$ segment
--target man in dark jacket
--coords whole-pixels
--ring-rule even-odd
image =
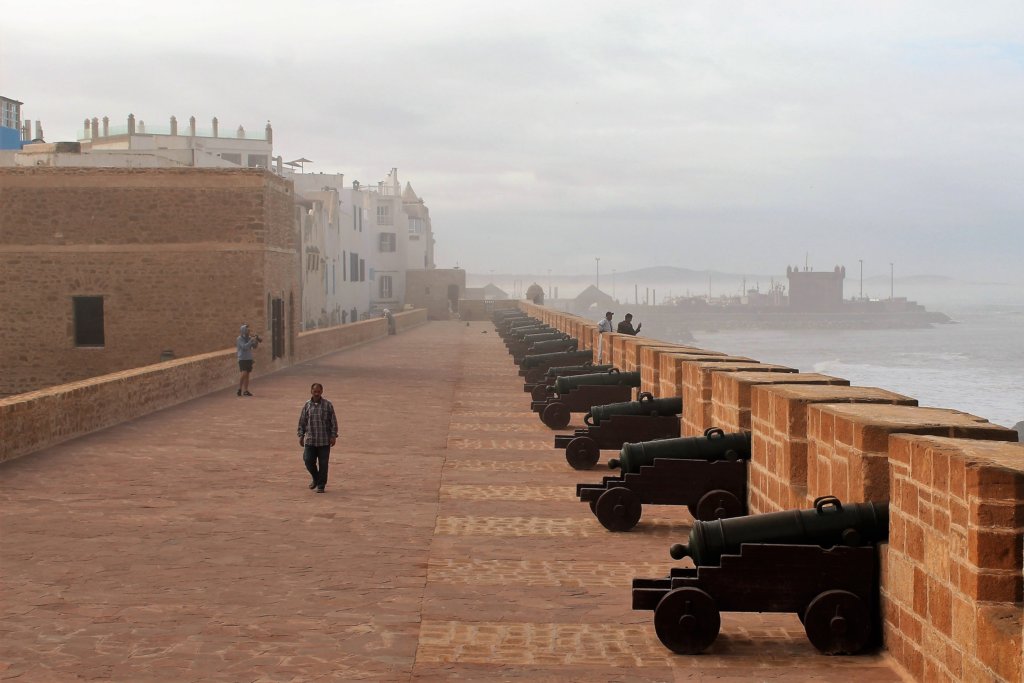
[[[624,320],[618,323],[616,331],[618,333],[632,335],[637,335],[642,327],[642,323],[638,323],[634,330],[631,320],[632,321],[633,316],[629,312],[625,316]]]
[[[309,488],[314,489],[319,493],[324,493],[327,480],[330,452],[331,448],[335,445],[338,434],[338,422],[333,406],[330,401],[322,398],[323,386],[319,383],[312,383],[311,388],[311,397],[304,405],[300,413],[297,432],[300,445],[304,448],[303,455],[304,463],[312,478]]]

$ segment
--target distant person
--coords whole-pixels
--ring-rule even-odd
[[[249,390],[250,375],[254,364],[254,351],[262,340],[258,335],[250,335],[248,324],[241,324],[240,333],[236,340],[236,352],[240,373],[240,377],[237,396],[254,396]]]
[[[605,318],[600,321],[598,325],[598,331],[599,335],[598,342],[598,357],[597,359],[599,364],[603,361],[604,333],[613,331],[613,324],[612,320],[614,315],[611,311],[605,313]]]
[[[331,402],[323,398],[323,384],[313,383],[311,387],[311,395],[300,412],[297,431],[299,443],[303,448],[303,458],[305,466],[312,478],[308,489],[316,489],[317,493],[324,493],[327,481],[330,451],[335,444],[338,434],[338,423],[335,411]]]
[[[388,333],[390,335],[396,335],[396,323],[394,315],[389,308],[383,308],[383,315],[386,320]]]
[[[624,320],[618,323],[616,331],[622,334],[626,334],[634,336],[638,334],[643,324],[639,322],[634,330],[632,323],[633,314],[627,313],[624,318]]]

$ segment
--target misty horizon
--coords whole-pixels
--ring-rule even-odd
[[[587,273],[596,259],[623,272],[661,263],[739,273],[784,271],[786,264],[845,264],[849,275],[859,260],[904,274],[945,274],[966,280],[1023,284],[1024,238],[1019,219],[1024,213],[1024,43],[1024,4],[1001,1],[971,8],[957,3],[842,4],[792,3],[780,7],[731,2],[702,7],[651,5],[640,11],[612,2],[486,6],[450,0],[433,4],[429,12],[398,3],[353,6],[299,1],[244,13],[245,41],[231,40],[244,17],[229,7],[188,1],[145,8],[113,0],[98,14],[89,4],[40,0],[18,22],[0,26],[0,80],[5,95],[24,102],[24,117],[42,121],[48,141],[78,139],[84,117],[108,117],[117,126],[131,113],[154,129],[195,116],[203,128],[216,115],[225,131],[274,127],[275,155],[312,159],[305,172],[338,172],[365,185],[377,182],[393,167],[424,197],[435,223],[437,265],[478,271]]]

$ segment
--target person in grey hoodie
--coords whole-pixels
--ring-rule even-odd
[[[236,340],[236,352],[240,373],[239,386],[237,392],[237,396],[254,396],[249,390],[249,380],[254,361],[253,350],[257,348],[262,339],[257,335],[250,336],[248,324],[242,324],[240,328],[240,334]]]

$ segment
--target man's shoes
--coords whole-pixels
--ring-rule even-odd
[[[326,490],[322,487],[320,487],[316,489],[317,494],[318,493],[324,493],[325,491]]]
[[[242,392],[240,388],[238,391],[237,389],[237,396],[242,396]]]
[[[245,396],[249,396],[249,397],[253,396],[253,394],[247,390],[242,394]]]
[[[315,481],[311,481],[311,482],[308,486],[308,488],[312,490],[313,489],[317,488],[317,482]]]

